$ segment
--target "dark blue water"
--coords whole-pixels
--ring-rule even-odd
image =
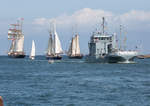
[[[49,64],[44,57],[39,57],[32,61],[27,58],[23,59],[13,59],[6,57],[0,57],[0,95],[3,97],[5,106],[150,106],[150,59],[140,60],[136,60],[137,64],[109,64],[85,63],[84,60],[70,60],[66,58],[61,61],[58,61],[53,64]]]

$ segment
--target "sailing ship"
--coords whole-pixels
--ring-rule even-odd
[[[54,59],[58,60],[62,59],[62,56],[60,54],[64,53],[63,52],[60,41],[58,35],[56,31],[56,26],[57,25],[53,24],[53,31],[51,30],[49,31],[50,37],[49,38],[47,51],[46,56],[47,59]]]
[[[134,59],[138,54],[138,52],[136,51],[131,51],[119,49],[117,43],[116,35],[115,33],[113,34],[108,34],[105,30],[105,19],[103,16],[102,21],[103,21],[102,24],[102,31],[99,31],[99,30],[93,33],[93,35],[91,37],[89,44],[89,54],[86,58],[87,62],[94,62],[107,63],[111,63],[128,62],[132,62]]]
[[[16,24],[10,24],[10,28],[8,30],[8,40],[11,40],[11,44],[8,54],[9,57],[18,58],[24,58],[25,57],[24,46],[24,35],[22,31],[23,18],[19,19],[21,20],[18,20]]]
[[[80,53],[79,40],[79,36],[77,33],[74,38],[73,36],[71,43],[67,54],[69,58],[74,59],[82,59],[83,55]]]
[[[34,60],[35,58],[35,43],[33,39],[32,41],[32,46],[30,55],[30,59]]]

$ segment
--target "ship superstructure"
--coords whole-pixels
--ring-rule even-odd
[[[25,57],[24,48],[24,35],[22,31],[23,18],[19,20],[18,20],[16,24],[10,24],[10,28],[8,30],[8,40],[11,40],[11,44],[8,54],[9,57],[18,58],[24,58]]]

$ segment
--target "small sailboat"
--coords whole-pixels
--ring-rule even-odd
[[[35,43],[33,39],[32,41],[32,46],[30,55],[30,59],[34,60],[35,58]]]
[[[8,40],[11,40],[12,41],[11,44],[8,54],[9,57],[18,58],[24,58],[25,57],[24,48],[24,35],[22,31],[23,17],[20,21],[19,19],[16,24],[10,24],[11,27],[9,28],[8,33]]]
[[[76,59],[82,59],[83,55],[80,53],[79,40],[79,36],[77,33],[74,38],[73,36],[71,43],[67,54],[69,58]]]
[[[50,33],[50,37],[48,43],[48,47],[46,55],[47,60],[48,59],[54,59],[59,60],[63,57],[59,54],[62,54],[63,52],[60,41],[58,35],[56,31],[56,28],[54,24],[54,29],[52,34],[52,31],[48,32]]]

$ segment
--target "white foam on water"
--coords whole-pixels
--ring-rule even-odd
[[[123,62],[119,62],[117,63],[128,64],[133,64],[137,62],[127,60]]]

